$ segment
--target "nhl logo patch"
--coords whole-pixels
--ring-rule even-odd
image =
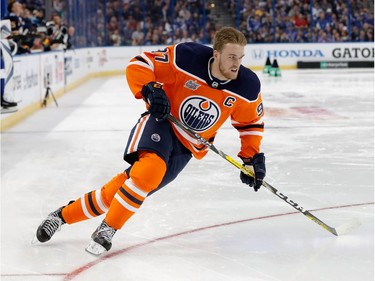
[[[161,138],[159,134],[155,133],[151,135],[151,140],[155,142],[160,142]]]
[[[194,81],[193,80],[189,80],[185,83],[184,87],[185,87],[194,91],[198,89],[201,85],[200,85]]]

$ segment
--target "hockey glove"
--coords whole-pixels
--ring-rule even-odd
[[[170,112],[170,103],[163,89],[161,84],[156,82],[151,82],[142,87],[142,92],[141,92],[144,99],[149,105],[149,107],[148,111],[151,115],[157,119],[165,119]]]
[[[263,180],[266,174],[265,158],[264,153],[258,153],[253,156],[253,158],[242,158],[242,159],[244,163],[243,165],[251,170],[253,170],[255,178],[252,177],[248,175],[241,171],[240,176],[241,181],[246,184],[254,188],[255,191],[258,191],[261,186],[263,182]]]

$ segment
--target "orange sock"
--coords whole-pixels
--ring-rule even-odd
[[[117,192],[112,201],[105,219],[106,223],[110,226],[116,229],[121,229],[122,227],[139,208],[147,196],[148,193],[158,187],[164,176],[167,168],[164,160],[154,153],[150,152],[141,152],[139,155],[139,160],[135,162],[130,171],[130,178],[126,180],[122,187]]]
[[[128,177],[125,173],[121,173],[116,176],[106,184],[102,188],[98,190],[94,190],[84,195],[80,198],[76,200],[72,203],[63,208],[62,212],[62,216],[66,223],[70,224],[74,223],[95,217],[107,212],[113,198],[118,190],[122,185]]]

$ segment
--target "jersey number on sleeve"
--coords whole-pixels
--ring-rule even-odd
[[[155,61],[163,62],[164,63],[168,63],[169,61],[169,56],[167,52],[167,49],[165,49],[160,51],[160,50],[154,52],[152,52],[156,54],[155,59]]]

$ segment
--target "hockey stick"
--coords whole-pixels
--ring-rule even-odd
[[[336,236],[344,234],[358,227],[361,223],[356,218],[336,228],[332,227],[328,225],[301,206],[279,191],[271,185],[264,180],[262,186],[266,188],[274,194],[290,205],[295,209],[331,233]],[[222,151],[218,149],[211,143],[181,122],[170,114],[166,118],[178,127],[193,137],[200,142],[205,145],[211,150],[248,175],[254,178],[254,172],[244,166]]]

